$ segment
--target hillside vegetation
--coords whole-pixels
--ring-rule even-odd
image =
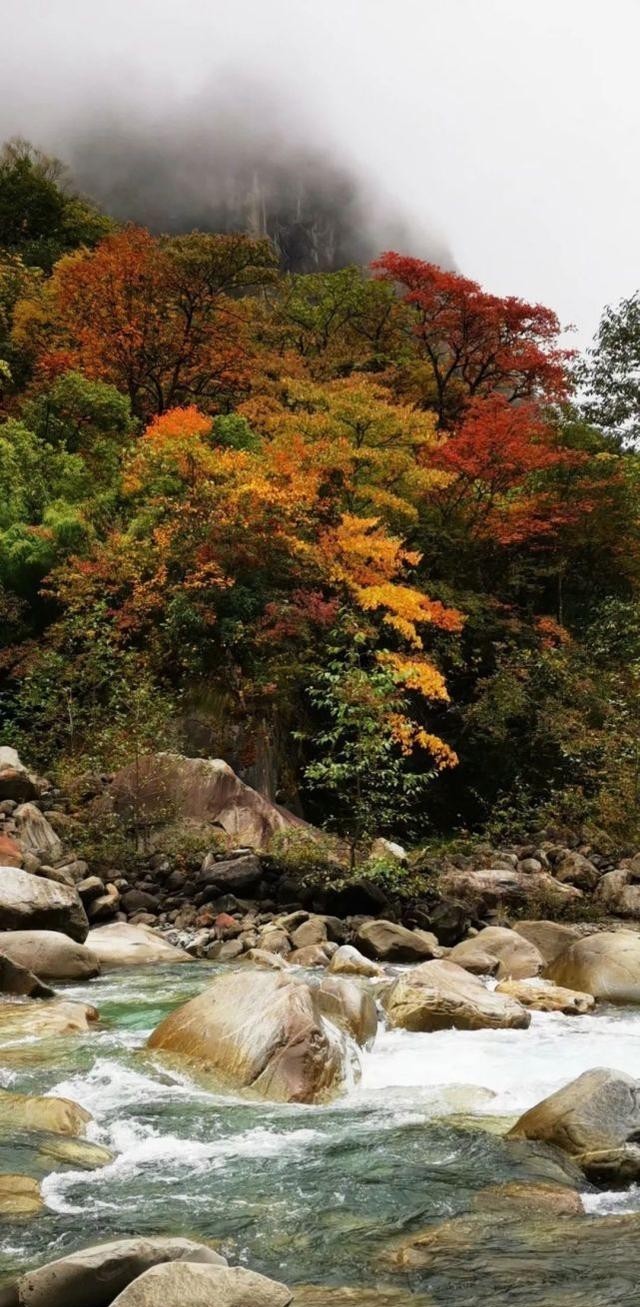
[[[638,837],[640,662],[638,457],[640,313],[636,296],[606,312],[595,348],[581,361],[564,348],[559,321],[549,308],[494,294],[461,275],[403,254],[383,252],[371,268],[303,275],[283,274],[268,240],[198,232],[168,237],[113,223],[70,190],[60,167],[25,144],[11,144],[0,160],[0,696],[3,743],[16,745],[35,766],[61,776],[108,769],[158,746],[223,757],[290,806],[358,841],[379,832],[415,841],[468,829],[513,836],[543,822],[599,829],[622,843]]]

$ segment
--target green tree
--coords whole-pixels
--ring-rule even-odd
[[[71,191],[64,166],[56,159],[48,156],[26,141],[16,138],[6,143],[0,154],[0,246],[21,255],[26,264],[49,270],[60,255],[81,245],[93,245],[112,229],[114,223],[88,202]]]
[[[640,433],[640,291],[613,306],[609,306],[604,310],[594,343],[577,372],[585,393],[583,405],[586,417],[621,444],[637,444]]]

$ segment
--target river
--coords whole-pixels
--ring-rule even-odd
[[[388,1249],[408,1232],[470,1212],[477,1194],[490,1183],[554,1174],[552,1163],[500,1138],[505,1122],[591,1066],[609,1066],[640,1077],[640,1010],[604,1008],[584,1018],[534,1013],[530,1030],[424,1033],[380,1030],[373,1050],[362,1055],[363,1077],[332,1105],[311,1107],[268,1105],[207,1091],[142,1050],[148,1034],[167,1012],[205,987],[216,971],[209,963],[188,966],[140,968],[110,973],[86,985],[59,987],[64,996],[90,1002],[100,1009],[102,1025],[87,1035],[47,1041],[30,1039],[6,1049],[0,1064],[0,1084],[21,1092],[65,1095],[92,1111],[88,1137],[113,1149],[114,1161],[102,1170],[55,1172],[42,1182],[47,1211],[29,1223],[0,1226],[0,1276],[60,1255],[63,1251],[119,1235],[177,1233],[218,1241],[230,1258],[291,1284],[326,1284],[329,1307],[334,1286],[395,1286],[389,1301],[453,1307],[529,1304],[533,1307],[630,1307],[638,1302],[640,1215],[640,1192],[600,1193],[584,1188],[586,1215],[568,1224],[522,1216],[514,1223],[492,1213],[447,1244],[431,1266],[398,1272],[390,1263]],[[11,1146],[4,1146],[2,1170],[12,1170]]]

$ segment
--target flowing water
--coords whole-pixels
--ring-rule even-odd
[[[0,1277],[88,1243],[130,1234],[178,1233],[218,1241],[231,1258],[293,1285],[325,1285],[326,1293],[307,1298],[317,1306],[339,1301],[333,1286],[362,1286],[353,1302],[474,1307],[505,1303],[549,1307],[603,1307],[640,1302],[640,1192],[584,1193],[588,1216],[574,1219],[477,1211],[475,1198],[487,1185],[515,1179],[562,1178],[546,1151],[503,1141],[504,1123],[587,1068],[608,1065],[640,1077],[640,1011],[605,1009],[586,1017],[534,1014],[530,1030],[416,1034],[380,1030],[373,1051],[363,1054],[363,1078],[335,1104],[311,1107],[270,1105],[206,1091],[144,1051],[146,1036],[167,1012],[209,984],[215,969],[201,962],[189,967],[129,969],[64,992],[99,1007],[103,1024],[86,1036],[24,1041],[0,1053],[0,1084],[22,1092],[62,1094],[87,1107],[95,1117],[89,1137],[113,1150],[114,1161],[100,1171],[57,1171],[42,1182],[46,1213],[28,1222],[0,1226]],[[427,1265],[397,1270],[388,1251],[408,1234],[445,1221],[438,1247]],[[8,1142],[0,1141],[0,1171],[21,1170]],[[396,1293],[378,1299],[367,1296],[373,1286],[395,1286]]]

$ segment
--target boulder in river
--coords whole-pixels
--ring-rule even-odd
[[[113,1302],[113,1307],[187,1307],[240,1307],[286,1307],[293,1301],[293,1293],[284,1285],[244,1268],[206,1265],[184,1262],[171,1262],[151,1268],[127,1287]]]
[[[363,923],[358,927],[355,936],[357,946],[368,956],[377,960],[397,962],[415,962],[439,957],[442,951],[434,934],[420,930],[411,930],[399,924],[384,920],[371,920]]]
[[[148,1047],[186,1060],[214,1079],[232,1087],[248,1089],[263,1098],[287,1102],[316,1102],[334,1096],[343,1084],[354,1048],[323,1016],[315,989],[290,972],[261,972],[245,969],[218,976],[210,987],[165,1018],[149,1038]]]
[[[329,963],[328,969],[331,973],[348,976],[358,976],[370,978],[382,978],[386,973],[381,965],[366,957],[353,946],[346,944],[340,946],[333,955]]]
[[[215,1266],[226,1266],[225,1259],[206,1245],[184,1238],[155,1237],[122,1239],[97,1245],[72,1253],[24,1274],[16,1283],[18,1307],[109,1307],[128,1285],[154,1266],[169,1262],[192,1262]],[[186,1307],[189,1299],[183,1299],[180,1307]]]
[[[504,980],[497,985],[496,992],[509,995],[524,1006],[535,1011],[550,1012],[560,1012],[566,1015],[582,1015],[593,1010],[595,1006],[595,1000],[592,995],[556,986],[550,982],[539,978],[520,980]]]
[[[108,969],[133,965],[190,962],[194,960],[189,953],[171,944],[149,926],[121,922],[113,922],[91,930],[86,943],[104,970]]]
[[[90,948],[73,940],[57,931],[39,930],[16,931],[0,932],[0,953],[22,967],[26,967],[45,979],[65,980],[93,978],[100,973],[100,962]]]
[[[615,1003],[629,1004],[640,1003],[640,934],[625,930],[611,932],[603,932],[586,936],[574,942],[545,969],[544,976],[557,985],[592,994],[597,1000]]]
[[[518,1003],[508,996],[490,992],[479,979],[449,960],[437,960],[424,963],[398,977],[385,996],[384,1005],[390,1025],[414,1031],[433,1031],[452,1028],[471,1030],[486,1028],[527,1028],[531,1020],[530,1014]]]
[[[500,927],[490,926],[480,931],[477,935],[456,945],[449,955],[449,960],[473,972],[478,973],[477,957],[486,955],[497,962],[497,978],[523,979],[538,975],[544,967],[544,960],[538,949],[530,942],[512,930]]]
[[[588,1071],[537,1104],[521,1117],[509,1133],[510,1138],[524,1138],[552,1144],[570,1154],[589,1178],[613,1184],[636,1181],[640,1176],[640,1082],[622,1072],[601,1068]]]
[[[92,1115],[78,1104],[69,1099],[52,1096],[30,1095],[0,1089],[0,1134],[4,1134],[9,1130],[38,1130],[77,1137],[84,1135],[87,1125],[92,1119]]]
[[[21,930],[25,928],[41,930],[57,930],[82,943],[87,936],[89,925],[83,906],[76,889],[47,880],[15,867],[0,867],[0,930]]]
[[[535,946],[543,957],[546,964],[551,962],[581,935],[575,927],[547,920],[523,920],[514,923],[513,930]]]
[[[316,991],[321,1010],[324,1015],[351,1035],[360,1046],[371,1047],[375,1039],[378,1023],[376,1004],[372,996],[364,986],[351,979],[338,976],[325,976]]]
[[[39,1039],[86,1033],[93,1022],[98,1021],[98,1012],[90,1005],[80,1002],[54,998],[45,1003],[28,999],[22,1002],[0,1002],[0,1048],[29,1036]]]

